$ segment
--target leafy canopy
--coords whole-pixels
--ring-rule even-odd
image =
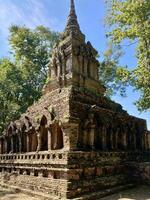
[[[144,110],[150,110],[150,1],[148,0],[110,0],[106,2],[108,7],[107,23],[109,26],[109,31],[107,35],[114,45],[122,45],[125,41],[129,40],[132,44],[137,43],[136,56],[138,61],[136,66],[135,66],[134,70],[130,71],[126,69],[122,69],[119,73],[119,76],[125,79],[134,85],[135,89],[140,91],[140,99],[137,100],[136,104],[139,110],[143,111]]]
[[[1,109],[0,118],[0,132],[2,131],[9,121],[18,118],[21,113],[25,112],[28,107],[35,101],[38,100],[41,95],[41,91],[46,80],[47,76],[47,64],[51,56],[51,52],[52,48],[57,41],[58,43],[59,37],[59,33],[50,30],[42,26],[39,26],[32,30],[26,27],[12,26],[10,29],[9,43],[11,48],[12,60],[5,58],[0,60],[0,111]]]

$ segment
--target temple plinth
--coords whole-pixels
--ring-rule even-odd
[[[96,200],[103,196],[118,190],[130,187],[140,181],[146,182],[150,182],[150,164],[150,133],[147,129],[146,121],[130,115],[118,104],[105,97],[105,88],[99,78],[99,63],[96,58],[98,53],[93,47],[90,42],[85,42],[85,35],[81,32],[75,9],[74,1],[70,0],[70,11],[65,29],[62,35],[60,42],[54,47],[52,56],[49,65],[48,81],[43,89],[43,95],[40,100],[29,108],[26,113],[22,114],[21,118],[15,121],[10,123],[4,133],[0,138],[0,184],[4,184],[8,186],[15,186],[29,192],[33,192],[52,200],[57,199]]]

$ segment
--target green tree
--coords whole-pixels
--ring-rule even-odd
[[[136,55],[138,61],[136,66],[135,66],[134,70],[130,71],[126,69],[119,69],[118,73],[120,77],[130,81],[137,91],[138,89],[140,93],[140,99],[136,103],[138,109],[142,111],[150,109],[150,1],[148,0],[107,0],[108,13],[107,18],[107,23],[109,26],[109,33],[107,34],[112,43],[118,45],[123,45],[127,40],[132,44],[137,44]]]
[[[12,59],[1,59],[0,62],[0,107],[1,111],[0,116],[0,133],[2,131],[9,121],[17,118],[21,113],[25,112],[28,107],[35,101],[40,98],[42,89],[47,77],[47,65],[51,56],[51,52],[52,48],[56,42],[58,42],[60,34],[52,31],[47,28],[40,26],[32,30],[26,27],[11,26],[10,30],[10,34],[9,41],[11,49]]]
[[[19,92],[18,94],[19,88],[22,86],[18,84],[22,82],[22,77],[20,72],[10,60],[6,59],[1,59],[0,62],[0,111],[1,109],[0,116],[0,131],[2,131],[7,123],[9,121],[15,117],[17,117],[19,113],[17,112],[20,110],[20,106],[17,101],[18,98],[19,100]]]
[[[41,96],[41,91],[47,77],[47,64],[50,58],[53,45],[57,42],[59,38],[59,34],[55,32],[49,30],[49,29],[42,26],[37,27],[35,30],[31,30],[28,28],[24,27],[12,26],[10,29],[10,36],[9,40],[11,47],[12,53],[17,67],[22,73],[23,78],[24,82],[22,88],[20,100],[21,106],[21,112],[24,112],[27,108],[30,105]]]
[[[120,45],[115,45],[110,41],[109,41],[107,50],[104,52],[103,59],[100,63],[100,65],[99,72],[101,81],[102,81],[106,88],[106,95],[109,99],[112,95],[116,95],[117,93],[122,96],[125,97],[126,95],[126,88],[131,84],[129,80],[130,73],[129,72],[127,69],[127,66],[123,67],[124,66],[120,66],[119,61],[120,57],[124,54]]]

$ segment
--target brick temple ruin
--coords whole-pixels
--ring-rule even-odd
[[[43,89],[43,95],[39,101],[32,106],[28,108],[27,112],[20,117],[17,121],[11,122],[0,139],[0,184],[18,188],[24,191],[33,192],[52,200],[57,199],[96,200],[105,195],[121,189],[129,187],[139,183],[150,183],[150,133],[147,129],[146,121],[129,115],[120,105],[106,98],[104,94],[106,89],[99,79],[99,63],[96,58],[97,52],[92,46],[90,42],[85,42],[85,36],[80,30],[75,11],[74,1],[71,0],[70,12],[65,30],[59,43],[55,46],[49,66],[48,82]]]

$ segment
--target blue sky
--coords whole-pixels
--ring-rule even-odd
[[[8,38],[8,29],[11,24],[24,25],[33,28],[39,25],[43,25],[57,31],[63,31],[66,21],[68,13],[69,5],[69,0],[0,0],[0,8],[1,12],[0,17],[0,57],[9,56],[9,48],[7,40]],[[86,35],[86,39],[90,41],[93,45],[99,52],[100,56],[105,49],[106,47],[105,31],[104,24],[105,7],[104,0],[75,0],[76,6],[76,10],[78,18],[82,32]],[[139,113],[133,102],[138,99],[138,92],[133,92],[132,88],[128,88],[128,98],[123,98],[117,95],[112,99],[121,104],[122,104],[123,108],[129,112],[129,114],[134,115],[138,117],[143,118],[147,120],[149,129],[150,129],[150,112],[143,113]],[[126,48],[126,53],[121,62],[124,65],[128,65],[129,67],[133,67],[136,65],[135,52],[133,47]]]

